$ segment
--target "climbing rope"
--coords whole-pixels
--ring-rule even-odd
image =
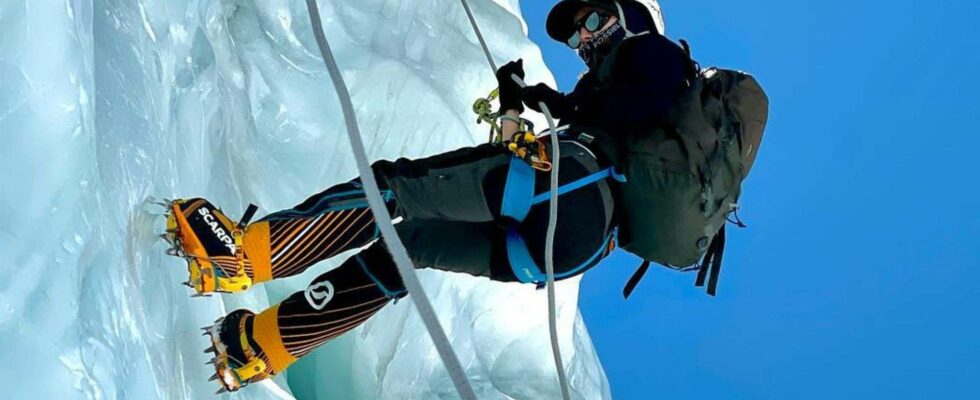
[[[306,0],[309,15],[319,49],[334,86],[341,105],[348,135],[368,201],[382,236],[389,249],[406,288],[417,309],[450,376],[460,397],[466,400],[476,400],[475,394],[466,378],[463,368],[438,320],[435,312],[415,272],[414,267],[401,240],[397,234],[368,161],[359,131],[349,92],[326,39],[320,18],[316,0]]]
[[[545,262],[547,281],[547,289],[550,339],[563,399],[570,400],[570,394],[558,342],[555,292],[554,259],[554,241],[557,221],[558,199],[558,176],[560,156],[558,134],[552,114],[544,102],[539,102],[539,107],[545,116],[548,123],[552,147],[552,167],[550,173],[550,195],[548,227],[546,233]],[[493,72],[496,73],[497,69],[490,51],[471,10],[466,0],[460,0]],[[522,87],[527,86],[516,74],[510,77]]]
[[[469,20],[475,32],[489,64],[493,72],[496,73],[497,69],[491,53],[481,32],[473,14],[466,0],[461,0],[461,2]]]

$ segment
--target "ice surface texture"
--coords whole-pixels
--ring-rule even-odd
[[[163,221],[147,199],[206,196],[236,218],[250,201],[268,212],[292,206],[313,193],[356,175],[335,95],[316,49],[303,1],[110,0],[14,1],[0,2],[0,134],[0,255],[0,384],[5,398],[110,399],[211,398],[216,386],[207,382],[205,343],[197,328],[236,308],[263,309],[339,262],[329,261],[298,277],[260,286],[245,294],[189,299],[182,261],[163,255],[164,245],[155,235]],[[321,16],[351,91],[370,158],[420,157],[484,141],[487,126],[475,124],[470,108],[473,99],[491,90],[496,84],[458,0],[321,0]],[[545,292],[526,286],[434,271],[421,271],[423,283],[480,399],[543,399],[560,397],[548,341]],[[303,359],[271,385],[251,387],[234,396],[242,398],[282,398],[362,399],[455,398],[455,391],[410,301],[387,307],[367,323]],[[558,283],[560,340],[574,398],[609,398],[608,384],[576,306],[578,282],[573,280]],[[469,0],[499,64],[524,57],[529,82],[553,82],[536,46],[527,39],[517,0]]]

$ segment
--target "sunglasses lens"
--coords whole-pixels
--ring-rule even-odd
[[[583,27],[590,32],[597,32],[600,28],[608,19],[601,14],[593,10],[586,18],[578,20],[575,24],[576,30],[569,38],[566,42],[571,48],[578,48],[581,41],[579,36],[579,32]]]
[[[597,12],[592,12],[585,21],[584,27],[590,32],[594,32],[599,29],[600,22],[601,18]]]

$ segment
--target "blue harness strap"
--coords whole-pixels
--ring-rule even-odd
[[[551,194],[547,192],[534,196],[535,170],[528,164],[516,156],[511,158],[505,185],[501,209],[501,215],[512,218],[521,223],[528,215],[532,206],[549,200]],[[523,283],[541,283],[546,281],[547,277],[533,259],[522,236],[513,225],[507,229],[506,245],[509,263],[516,278]],[[608,178],[624,183],[627,178],[610,167],[596,172],[561,186],[557,189],[559,196]],[[587,260],[574,268],[555,275],[556,280],[572,276],[593,265],[600,258],[608,243],[615,238],[615,232],[610,232],[605,239],[602,246]]]
[[[352,256],[360,266],[365,274],[373,281],[375,282],[377,286],[387,298],[397,299],[408,293],[407,289],[404,288],[396,291],[390,289],[378,278],[372,273],[364,262],[359,254]]]
[[[604,179],[611,178],[620,182],[626,182],[625,176],[616,172],[614,168],[610,167],[599,171],[577,180],[559,187],[558,194],[560,196],[567,193]],[[550,192],[544,192],[533,197],[531,201],[531,205],[535,205],[549,200],[550,196]]]
[[[510,227],[507,232],[507,246],[508,260],[511,265],[513,273],[518,280],[523,283],[530,283],[541,284],[547,281],[547,275],[542,272],[540,268],[533,259],[522,236],[518,233],[516,228]],[[563,279],[577,274],[587,268],[594,266],[606,249],[611,240],[615,240],[614,232],[610,232],[605,238],[602,245],[585,261],[573,268],[563,272],[554,274],[556,280]]]
[[[524,220],[529,212],[532,205],[531,201],[534,194],[534,190],[535,174],[534,170],[530,165],[514,155],[510,162],[505,185],[501,209],[501,215],[510,217],[519,222]]]

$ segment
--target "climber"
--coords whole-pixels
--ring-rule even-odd
[[[561,162],[559,173],[560,192],[554,254],[555,278],[561,281],[597,265],[618,243],[643,258],[676,268],[693,265],[717,248],[723,225],[737,201],[741,180],[747,172],[761,133],[759,106],[764,108],[764,96],[748,75],[719,73],[713,82],[701,75],[685,49],[664,38],[659,5],[653,0],[561,0],[548,15],[547,34],[576,50],[589,68],[572,93],[562,94],[542,84],[521,89],[510,76],[525,77],[520,59],[498,69],[501,141],[414,160],[379,161],[371,165],[389,210],[398,221],[396,230],[416,267],[464,273],[497,281],[542,284],[548,209],[549,143],[531,134],[529,123],[520,117],[526,103],[533,110],[543,101],[567,128],[559,129]],[[355,249],[363,249],[282,302],[259,313],[237,309],[204,329],[211,339],[215,365],[223,390],[235,390],[280,372],[322,344],[358,326],[388,304],[407,294],[384,242],[380,239],[358,178],[316,194],[292,209],[275,212],[250,223],[255,208],[250,206],[237,224],[204,198],[170,202],[165,238],[174,245],[171,253],[186,258],[191,277],[187,284],[200,294],[242,291],[265,281],[297,275],[318,262]],[[738,95],[740,102],[722,108],[724,94]],[[696,118],[678,107],[708,107]],[[700,86],[715,88],[718,93],[705,99]],[[681,128],[693,130],[688,136],[677,133]]]

